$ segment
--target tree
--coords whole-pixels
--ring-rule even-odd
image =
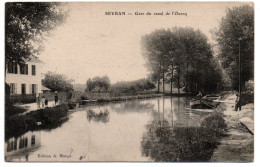
[[[108,77],[106,76],[102,76],[104,77],[95,77],[92,79],[92,83],[94,88],[92,89],[97,89],[99,93],[102,89],[106,91],[107,91],[110,86],[110,81]]]
[[[169,47],[170,33],[170,31],[168,30],[163,29],[159,29],[147,35],[143,36],[141,40],[141,44],[143,49],[143,55],[146,61],[146,65],[149,70],[153,72],[154,76],[156,76],[158,83],[157,88],[158,86],[158,92],[160,92],[160,81],[162,76],[163,82],[163,91],[164,93],[165,73],[167,69],[167,47]]]
[[[216,83],[219,83],[221,80],[221,74],[217,68],[217,62],[213,60],[213,52],[211,46],[208,42],[207,37],[199,30],[195,30],[192,28],[188,28],[174,27],[174,28],[165,30],[163,29],[157,30],[143,37],[142,40],[143,55],[146,61],[147,67],[151,73],[150,75],[153,80],[156,79],[158,80],[158,91],[159,93],[160,80],[162,77],[163,81],[163,93],[164,91],[164,82],[170,82],[171,86],[171,94],[172,92],[172,85],[178,88],[178,93],[180,93],[180,89],[184,87],[184,91],[195,93],[200,90],[203,91],[213,91],[217,88]],[[214,79],[215,83],[211,82]],[[212,76],[216,77],[217,78],[212,78]]]
[[[5,64],[14,63],[23,64],[25,60],[30,59],[30,56],[39,54],[43,48],[42,41],[50,34],[51,30],[55,29],[58,25],[64,22],[67,15],[62,8],[62,3],[44,2],[11,2],[6,4],[5,9]]]
[[[50,89],[52,92],[57,91],[61,91],[68,92],[73,90],[73,87],[72,82],[74,82],[74,80],[70,79],[68,79],[65,75],[61,74],[59,74],[51,72],[47,72],[45,75],[43,80],[42,81],[43,86],[44,86]]]
[[[112,85],[111,87],[111,91],[115,93],[134,93],[139,92],[148,91],[155,88],[155,86],[150,80],[146,79],[138,79],[140,80],[130,81],[124,81],[118,82]]]
[[[92,91],[95,87],[95,86],[91,78],[89,78],[86,83],[86,88],[85,92],[87,92],[88,90],[88,92]]]
[[[242,69],[241,76],[242,86],[244,86],[245,81],[249,80],[249,79],[254,77],[254,10],[252,6],[248,5],[242,5],[244,6],[234,7],[226,11],[226,15],[221,19],[219,28],[214,31],[213,33],[217,42],[218,52],[218,57],[221,63],[221,66],[225,69],[227,73],[230,78],[232,86],[234,89],[238,90],[239,80],[239,50],[241,57],[241,63]]]

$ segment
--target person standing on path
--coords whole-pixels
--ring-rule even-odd
[[[43,96],[41,100],[42,106],[42,108],[45,108],[45,100],[46,100],[44,96]]]
[[[55,107],[58,103],[58,98],[57,93],[56,91],[54,99],[55,101]]]
[[[238,108],[240,112],[241,110],[241,100],[238,93],[236,93],[236,97],[235,106],[235,111],[238,111]]]
[[[40,104],[41,106],[41,101],[40,94],[38,92],[36,95],[36,96],[37,109],[41,108]]]

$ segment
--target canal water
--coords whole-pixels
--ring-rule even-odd
[[[125,102],[101,104],[94,106],[81,108],[71,114],[68,121],[64,123],[59,127],[51,130],[30,131],[17,138],[10,138],[5,144],[5,155],[6,161],[205,161],[203,153],[197,151],[200,149],[206,149],[195,139],[191,138],[190,133],[194,133],[201,123],[203,119],[209,115],[209,113],[201,112],[194,112],[187,109],[190,99],[185,97],[161,97],[152,99],[134,100]]]

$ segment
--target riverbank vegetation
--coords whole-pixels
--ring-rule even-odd
[[[5,132],[6,138],[13,136],[18,136],[28,131],[31,131],[41,129],[51,129],[57,127],[67,119],[68,107],[66,104],[62,104],[54,107],[49,107],[42,109],[41,109],[24,114],[18,114],[10,116],[6,116],[5,119]]]
[[[177,126],[172,128],[167,121],[163,121],[163,126],[159,121],[154,121],[147,126],[147,133],[144,135],[142,143],[143,154],[151,157],[153,161],[158,162],[198,162],[209,161],[212,155],[214,150],[218,145],[221,138],[225,136],[226,125],[221,113],[214,113],[208,117],[203,121],[199,127],[179,127]]]
[[[97,102],[107,102],[120,101],[124,101],[138,99],[152,98],[156,97],[160,97],[163,95],[161,94],[147,94],[145,95],[141,95],[127,96],[115,97],[107,98],[103,98],[97,99]]]
[[[110,84],[110,81],[108,77],[106,76],[102,76],[104,77],[94,77],[93,79],[89,78],[86,83],[86,87],[85,92],[93,92],[97,91],[100,93],[101,91],[108,92],[112,92],[110,93],[119,95],[123,93],[131,93],[146,92],[151,90],[155,88],[155,85],[150,80],[146,79],[142,79],[131,81],[123,81],[117,82],[113,84]]]

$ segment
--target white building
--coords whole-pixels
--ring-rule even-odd
[[[7,65],[5,81],[10,87],[10,95],[14,97],[19,97],[19,95],[30,95],[34,95],[37,93],[41,93],[41,71],[43,64],[43,62],[37,58],[33,56],[31,56],[29,61],[26,61],[24,65],[19,65],[16,63],[10,63]]]

